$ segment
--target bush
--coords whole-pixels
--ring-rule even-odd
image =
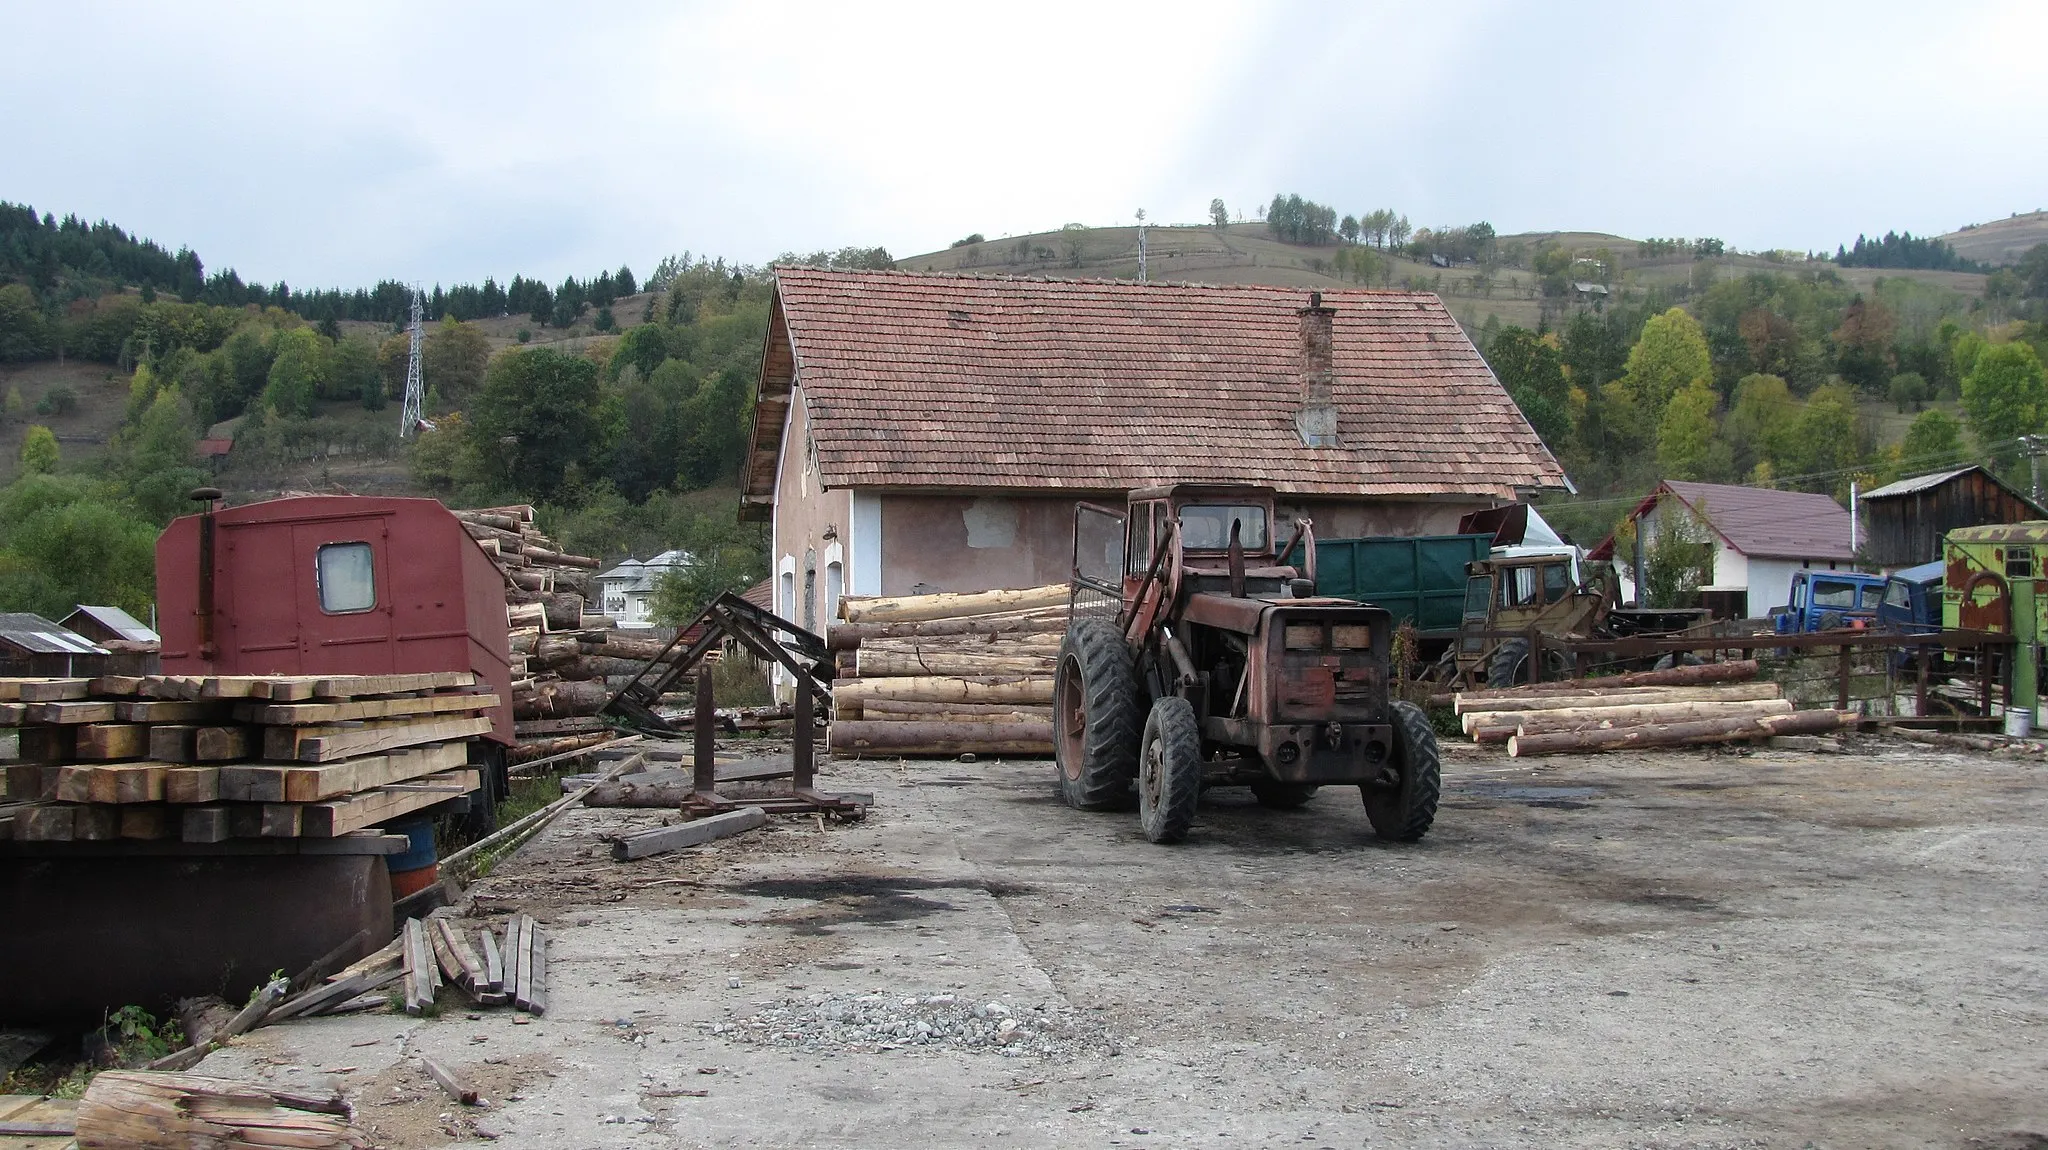
[[[532,337],[532,331],[528,328],[522,327],[516,330],[515,337],[518,343],[523,344],[529,343]]]
[[[37,403],[35,409],[37,413],[44,416],[67,415],[74,413],[78,406],[77,396],[67,385],[57,385],[49,389]]]

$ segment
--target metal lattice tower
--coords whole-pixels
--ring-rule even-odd
[[[422,369],[423,299],[417,287],[413,290],[410,313],[410,349],[405,396],[402,407],[400,433],[401,439],[410,436],[424,423],[424,394]]]

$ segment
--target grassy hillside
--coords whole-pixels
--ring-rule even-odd
[[[1335,273],[1336,247],[1292,244],[1276,239],[1263,223],[1241,223],[1219,230],[1204,226],[1156,227],[1147,229],[1148,278],[1163,282],[1258,283],[1309,288],[1357,287]],[[1137,228],[1113,227],[1009,237],[898,259],[898,268],[916,271],[948,271],[1097,278],[1137,277]],[[1535,272],[1509,266],[1488,277],[1471,265],[1446,270],[1400,256],[1390,256],[1392,287],[1413,286],[1438,293],[1467,329],[1476,329],[1492,314],[1503,323],[1535,328],[1543,310]],[[1499,236],[1503,250],[1519,244],[1530,251],[1547,241],[1587,255],[1605,249],[1613,258],[1617,287],[1643,289],[1694,282],[1704,263],[1718,279],[1756,270],[1786,272],[1808,268],[1804,259],[1788,262],[1741,254],[1696,261],[1687,254],[1639,257],[1636,240],[1598,232],[1544,232]],[[1903,276],[1970,295],[1982,294],[1985,277],[1969,273],[1838,267],[1830,262],[1811,266],[1828,268],[1859,290],[1867,290],[1881,276]]]
[[[2033,211],[1982,224],[1973,224],[1939,238],[1954,248],[1960,256],[1997,265],[2014,263],[2031,247],[2048,241],[2048,211]]]

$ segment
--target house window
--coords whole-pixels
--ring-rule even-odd
[[[842,564],[831,561],[826,568],[825,593],[825,616],[828,622],[837,617],[837,612],[844,585]]]
[[[321,609],[329,614],[357,613],[373,609],[376,603],[372,548],[366,541],[322,545],[316,553],[316,581]]]
[[[779,575],[779,615],[785,620],[790,620],[795,612],[795,576],[793,571],[785,571]]]
[[[2005,548],[2004,573],[2007,578],[2030,579],[2035,578],[2033,553],[2030,549],[2020,548]]]

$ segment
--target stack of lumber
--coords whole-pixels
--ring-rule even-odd
[[[450,509],[469,535],[490,555],[505,580],[515,719],[542,720],[594,715],[610,694],[601,680],[611,667],[599,668],[607,660],[629,660],[648,640],[622,636],[616,649],[608,641],[609,618],[588,612],[598,559],[564,552],[558,543],[534,527],[534,507],[520,505],[477,509]]]
[[[1726,682],[1689,685],[1642,681],[1647,675],[1614,680],[1580,680],[1458,693],[1453,702],[1464,732],[1478,743],[1506,743],[1511,757],[1731,742],[1833,731],[1855,720],[1852,715],[1832,710],[1796,711],[1776,683]]]
[[[1052,751],[1053,674],[1069,616],[1067,585],[967,594],[845,598],[826,638],[835,660],[834,711],[830,740],[832,751],[844,755],[866,753],[889,756],[982,754],[1049,755]]]
[[[484,928],[473,938],[450,918],[409,919],[394,943],[365,961],[388,976],[385,981],[402,981],[406,1012],[417,1015],[431,1008],[441,988],[452,983],[471,1004],[480,1006],[512,1004],[515,1008],[538,1016],[546,1011],[546,938],[530,915],[512,916],[502,934]]]
[[[244,838],[330,838],[372,826],[476,789],[480,772],[468,767],[468,741],[491,730],[496,695],[478,692],[472,672],[362,676],[153,676],[52,679],[0,679],[0,827],[0,836],[31,842],[162,840],[208,843]]]

